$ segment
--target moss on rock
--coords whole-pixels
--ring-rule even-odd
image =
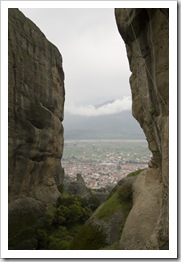
[[[127,177],[137,176],[138,175],[144,170],[146,169],[139,169],[137,170],[132,172],[127,175]]]
[[[116,189],[107,200],[101,205],[87,222],[81,229],[73,240],[71,244],[71,249],[76,249],[80,250],[89,249],[95,249],[93,250],[103,249],[114,250],[119,249],[118,244],[120,238],[128,215],[132,207],[132,182],[135,181],[135,178],[128,178],[123,180],[125,181],[116,188]]]
[[[101,248],[107,245],[106,240],[106,235],[102,228],[98,226],[91,223],[87,223],[82,227],[80,231],[74,239],[71,244],[71,249],[76,250],[96,250]]]
[[[128,211],[131,209],[132,205],[132,187],[131,183],[125,183],[121,185],[117,190],[102,206],[96,214],[96,218],[101,219],[105,219],[103,220],[108,221],[113,214],[119,210]]]

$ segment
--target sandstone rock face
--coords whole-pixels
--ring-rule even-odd
[[[150,169],[148,169],[143,178],[137,182],[136,189],[140,188],[140,196],[138,197],[135,196],[135,203],[126,223],[120,243],[120,249],[168,249],[168,174],[169,167],[168,154],[168,142],[169,98],[169,50],[168,46],[169,34],[169,15],[167,9],[116,9],[115,13],[118,29],[125,43],[131,72],[130,83],[132,94],[132,108],[133,116],[137,119],[145,134],[147,139],[149,148],[153,156],[149,164]],[[142,220],[140,216],[147,217],[151,226],[146,226],[140,227],[139,224]],[[155,195],[153,198],[148,191],[147,195],[144,186],[149,190],[152,186]],[[138,243],[131,241],[131,233],[133,233],[132,238],[137,238]],[[137,227],[133,229],[133,220]],[[146,205],[151,206],[146,212]],[[141,202],[139,197],[142,197],[144,203]],[[146,182],[149,178],[149,187]],[[155,216],[154,219],[151,214],[153,212]]]
[[[91,191],[85,184],[85,182],[81,174],[79,172],[77,175],[77,180],[75,181],[71,181],[67,179],[64,179],[64,191],[71,195],[78,196],[78,197],[87,198],[87,199],[91,197],[92,196],[92,192]]]
[[[107,200],[100,205],[89,219],[84,225],[78,233],[74,239],[73,244],[73,249],[89,249],[92,247],[91,249],[119,249],[119,240],[122,233],[123,228],[129,213],[132,207],[133,201],[133,187],[137,177],[132,177],[126,177],[120,181],[116,187],[112,190],[107,199]]]
[[[9,171],[8,177],[9,179],[9,202],[12,206],[14,201],[21,198],[23,200],[32,199],[42,203],[46,206],[51,205],[56,201],[60,194],[57,187],[63,183],[63,170],[61,166],[61,160],[63,149],[63,128],[62,123],[64,112],[64,75],[62,67],[62,58],[57,48],[49,42],[39,28],[27,18],[17,9],[9,9],[8,42],[8,82],[8,110],[9,131],[8,135],[9,141],[8,147],[9,153],[8,157]]]
[[[33,249],[37,246],[37,242],[36,233],[37,227],[40,220],[44,215],[46,211],[45,205],[40,201],[36,200],[33,198],[26,197],[24,198],[20,198],[16,200],[9,204],[8,220],[8,235],[9,249]]]
[[[121,237],[120,245],[120,249],[132,249],[134,250],[139,249],[144,249],[148,239],[149,239],[153,232],[156,226],[160,211],[161,207],[161,201],[162,193],[159,176],[159,170],[154,169],[150,168],[140,173],[133,185],[133,207],[127,218]]]

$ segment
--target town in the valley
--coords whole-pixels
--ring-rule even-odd
[[[66,140],[64,146],[64,155],[62,161],[62,165],[64,169],[65,174],[65,178],[67,178],[71,181],[77,180],[77,174],[81,174],[85,182],[86,186],[92,189],[98,189],[108,187],[113,187],[123,178],[130,173],[140,169],[146,168],[151,157],[151,153],[148,149],[147,142],[143,140],[84,140],[86,141],[78,140],[78,141]]]

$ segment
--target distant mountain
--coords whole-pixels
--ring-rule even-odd
[[[130,111],[124,111],[118,114],[98,116],[90,116],[92,117],[73,115],[66,112],[63,123],[64,127],[64,138],[67,139],[144,139],[145,136],[141,128],[138,123],[133,117]]]

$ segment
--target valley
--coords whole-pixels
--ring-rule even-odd
[[[92,189],[97,189],[107,187],[111,188],[115,186],[119,180],[123,178],[128,174],[139,169],[146,168],[151,157],[151,154],[147,147],[147,143],[146,140],[65,140],[64,147],[64,155],[62,160],[62,164],[65,173],[65,177],[72,181],[76,180],[77,174],[80,173],[84,179],[86,186]]]

